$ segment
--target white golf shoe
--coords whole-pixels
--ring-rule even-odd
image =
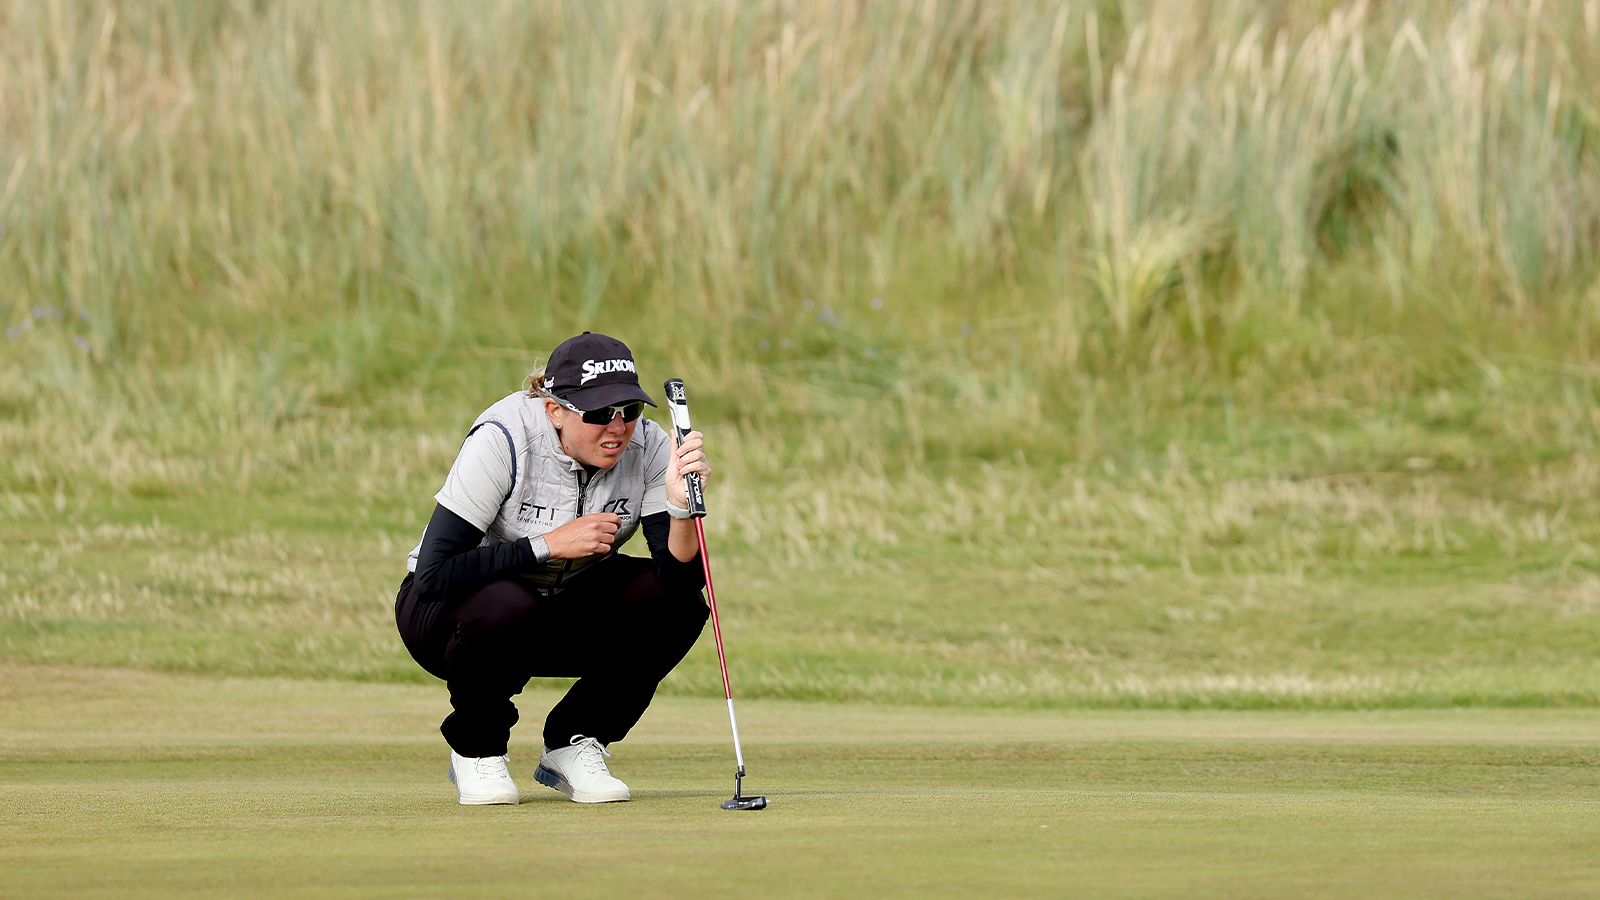
[[[572,801],[582,803],[598,803],[630,800],[629,786],[610,774],[604,760],[611,755],[597,739],[576,735],[571,738],[568,746],[556,749],[544,748],[534,777],[541,783],[565,793]]]
[[[458,802],[463,805],[519,804],[520,799],[519,792],[507,769],[508,755],[474,758],[461,756],[452,749],[449,775],[451,782],[456,785],[458,792]]]

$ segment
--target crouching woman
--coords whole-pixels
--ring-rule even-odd
[[[608,746],[623,739],[646,710],[658,685],[695,643],[708,616],[697,539],[688,514],[683,475],[710,476],[700,433],[691,433],[679,444],[658,424],[640,417],[645,404],[656,405],[640,386],[631,352],[617,339],[586,332],[559,345],[526,387],[488,407],[476,420],[447,476],[396,599],[396,621],[405,646],[424,670],[446,681],[452,710],[440,727],[451,750],[449,772],[462,805],[517,803],[521,797],[508,769],[508,735],[520,716],[512,700],[533,676],[578,678],[546,718],[536,780],[583,804],[629,800],[629,788],[607,770]],[[619,547],[642,528],[651,559],[620,555]]]

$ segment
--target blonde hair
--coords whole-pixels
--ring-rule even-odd
[[[546,372],[546,365],[536,361],[533,367],[525,378],[525,389],[527,396],[531,398],[548,397],[548,393],[543,388]]]

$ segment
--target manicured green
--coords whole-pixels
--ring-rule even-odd
[[[895,897],[1581,897],[1600,891],[1600,715],[1591,710],[1303,712],[1006,712],[760,701],[739,704],[752,790],[770,796],[765,812],[725,812],[716,805],[731,794],[732,755],[721,702],[670,698],[658,703],[610,761],[635,792],[632,803],[581,807],[531,780],[538,720],[556,695],[538,690],[519,699],[527,721],[514,732],[511,764],[526,797],[520,807],[460,808],[444,775],[445,749],[433,728],[447,704],[441,687],[158,675],[128,671],[6,667],[0,685],[0,879],[5,897],[503,897],[579,893],[602,896]]]

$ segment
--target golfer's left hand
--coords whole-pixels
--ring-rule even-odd
[[[665,480],[665,487],[668,501],[673,507],[687,508],[688,501],[683,478],[687,473],[699,473],[703,490],[705,490],[711,471],[703,449],[703,435],[696,431],[689,432],[680,444],[673,432],[668,431],[672,449],[669,456]]]

